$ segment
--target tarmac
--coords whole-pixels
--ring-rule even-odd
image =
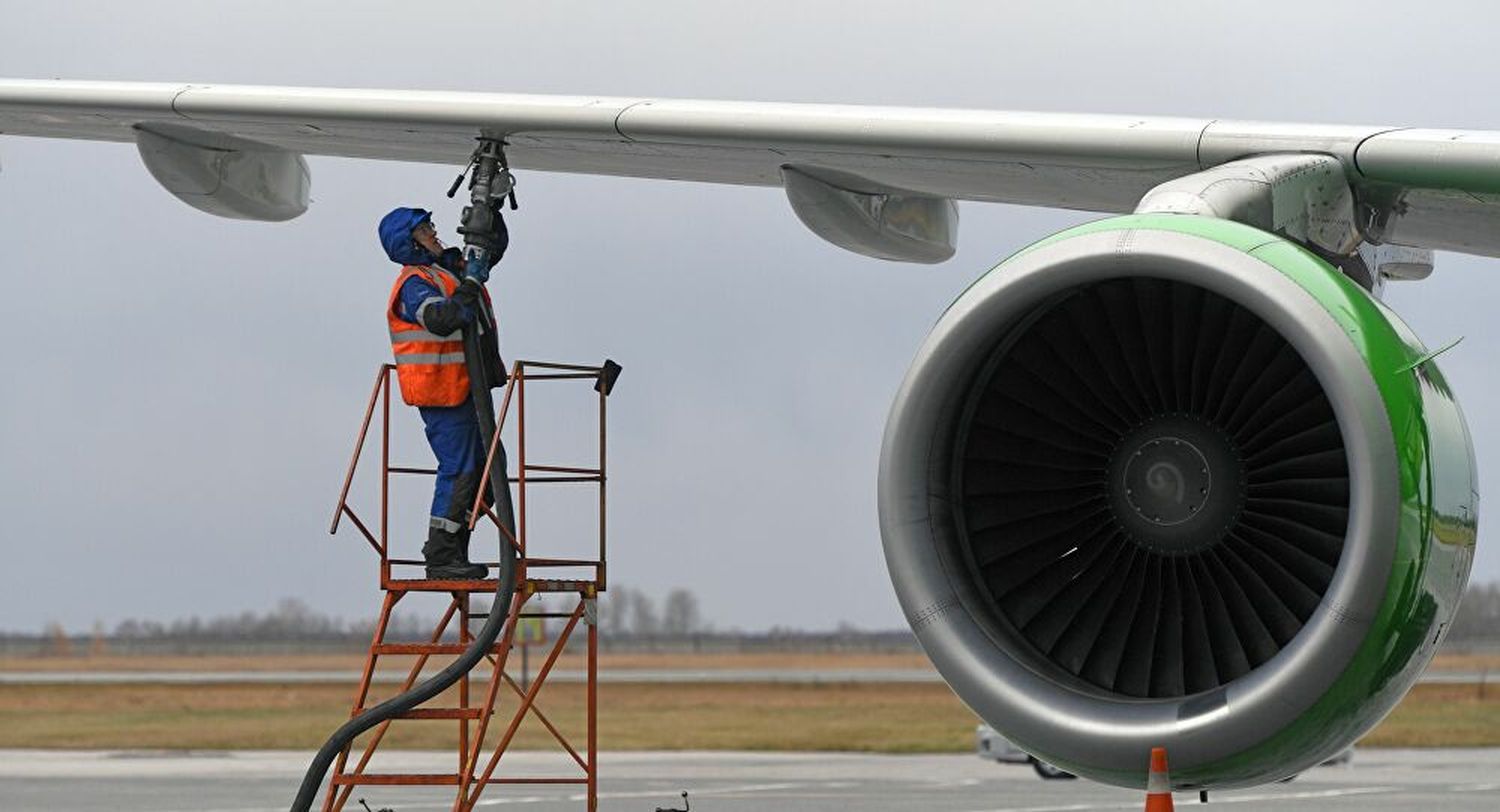
[[[790,812],[906,812],[1071,812],[1142,809],[1144,794],[1082,781],[1042,781],[1025,765],[1001,765],[970,755],[897,755],[709,752],[621,753],[601,754],[600,810],[650,812],[660,807],[682,809],[680,790],[689,790],[692,812],[771,810]],[[0,808],[8,812],[131,812],[279,812],[287,809],[311,754],[296,752],[101,752],[0,750]],[[1481,749],[1358,750],[1349,766],[1318,767],[1289,783],[1213,794],[1209,801],[1243,810],[1437,810],[1500,810],[1500,748]],[[515,807],[526,812],[585,809],[577,788],[522,785],[489,788],[479,807]],[[357,790],[346,809],[363,811],[356,799],[367,798],[372,809],[399,812],[451,809],[452,790],[365,787]],[[379,770],[453,770],[452,753],[389,753]],[[502,774],[515,777],[538,774],[562,766],[550,753],[514,753],[502,760]],[[1179,808],[1197,804],[1196,794],[1177,794]]]
[[[936,670],[923,668],[888,669],[609,669],[598,672],[599,681],[610,683],[767,683],[804,684],[846,683],[936,683],[944,681]],[[37,685],[161,684],[262,684],[335,683],[356,684],[361,676],[359,672],[338,670],[280,670],[276,671],[24,671],[0,672],[0,684]],[[1474,671],[1427,671],[1418,681],[1423,684],[1488,684],[1500,682],[1500,672]],[[555,682],[576,683],[585,681],[587,675],[581,670],[554,669],[548,679]],[[376,670],[374,680],[378,683],[399,683],[407,677],[407,670]]]
[[[598,671],[598,681],[606,683],[759,683],[815,684],[830,683],[940,683],[943,679],[934,669],[611,669]],[[361,677],[360,672],[336,670],[281,670],[277,671],[26,671],[0,672],[0,684],[35,685],[162,684],[262,684],[341,683],[355,686]],[[551,682],[578,683],[586,681],[586,672],[574,669],[554,669],[548,677]],[[375,671],[374,681],[378,683],[398,683],[406,680],[408,669]],[[1481,676],[1477,673],[1464,682],[1479,682]],[[1499,672],[1492,681],[1500,681]]]

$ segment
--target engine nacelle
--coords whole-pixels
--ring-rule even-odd
[[[904,611],[923,648],[959,696],[988,723],[1035,756],[1081,775],[1118,786],[1143,787],[1152,746],[1168,747],[1175,789],[1247,786],[1293,775],[1337,753],[1380,721],[1418,678],[1448,626],[1468,575],[1475,540],[1477,499],[1471,441],[1456,401],[1425,348],[1394,314],[1327,263],[1291,242],[1243,224],[1191,215],[1135,215],[1094,222],[1041,241],[1003,262],[957,298],[923,344],[894,402],[880,463],[879,508],[887,563]]]

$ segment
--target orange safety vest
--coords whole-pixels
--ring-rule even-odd
[[[388,323],[396,367],[398,383],[404,402],[414,406],[457,406],[470,396],[470,384],[464,356],[462,331],[456,331],[446,336],[433,335],[420,324],[402,319],[399,310],[400,289],[411,276],[419,276],[442,292],[444,297],[451,297],[458,289],[460,280],[450,272],[436,266],[404,266],[391,291],[387,311]],[[492,311],[487,290],[481,290],[487,310]]]

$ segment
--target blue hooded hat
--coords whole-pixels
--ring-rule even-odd
[[[430,265],[438,259],[411,238],[411,231],[422,223],[431,220],[431,212],[417,208],[398,207],[390,212],[381,219],[378,228],[379,238],[386,253],[393,262],[404,265]]]

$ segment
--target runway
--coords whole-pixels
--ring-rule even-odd
[[[675,669],[601,669],[598,674],[599,681],[609,683],[757,683],[817,684],[833,683],[937,683],[943,680],[933,669],[858,668],[840,669]],[[245,684],[358,683],[361,673],[354,671],[318,670],[280,670],[276,671],[70,671],[0,672],[0,684],[57,685],[170,683],[175,684]],[[586,681],[586,672],[574,669],[554,669],[548,679],[555,682],[577,683]],[[407,677],[407,670],[376,670],[374,681],[378,683],[400,683]]]
[[[643,812],[680,805],[679,790],[690,790],[693,812],[745,812],[770,809],[786,812],[891,812],[920,809],[926,812],[1076,812],[1141,809],[1142,794],[1078,781],[1041,782],[1027,766],[999,765],[968,755],[882,755],[803,753],[676,752],[672,753],[607,753],[602,756],[601,810]],[[179,753],[22,751],[0,751],[0,807],[10,812],[279,812],[286,809],[310,754],[279,752]],[[1316,768],[1291,783],[1215,794],[1210,801],[1243,810],[1357,810],[1372,812],[1434,808],[1462,812],[1500,809],[1500,748],[1423,750],[1359,750],[1350,766]],[[487,792],[480,805],[546,812],[583,809],[580,796],[568,788],[496,787]],[[451,807],[451,792],[379,788],[357,791],[374,809],[439,810]],[[451,753],[401,753],[392,755],[381,769],[452,770]],[[555,768],[559,763],[549,754],[523,753],[507,756],[502,772],[517,777]],[[1194,795],[1178,794],[1179,805],[1196,802]]]

